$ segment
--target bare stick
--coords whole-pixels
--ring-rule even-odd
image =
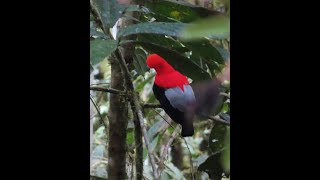
[[[163,150],[161,158],[160,163],[164,163],[164,162],[167,158],[168,154],[168,150],[171,145],[172,144],[174,140],[179,134],[180,127],[178,126],[176,126],[176,127],[173,133],[172,133],[170,138],[165,146],[164,150]]]
[[[205,115],[201,115],[209,119],[217,122],[225,125],[230,126],[230,122],[222,119],[218,116],[213,116],[215,117]]]
[[[123,91],[118,90],[110,88],[100,87],[96,86],[92,86],[91,85],[90,90],[99,91],[112,93],[117,94],[125,94],[125,92]]]
[[[92,95],[90,93],[90,99],[94,105],[96,109],[96,110],[98,113],[101,119],[101,123],[105,126],[106,129],[107,127],[107,126],[102,116],[98,107],[97,108],[97,104],[96,104],[94,99]]]
[[[147,103],[143,104],[143,107],[146,108],[161,108],[161,105],[160,104],[156,104]]]

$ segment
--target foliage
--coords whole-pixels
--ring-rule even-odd
[[[229,1],[215,1],[216,9],[209,9],[179,0],[170,0],[140,1],[139,6],[119,4],[117,0],[98,0],[93,3],[101,14],[102,27],[97,24],[97,17],[90,19],[90,63],[96,78],[90,84],[99,84],[104,87],[109,87],[110,78],[110,66],[107,59],[120,45],[130,43],[135,45],[135,53],[133,57],[133,67],[132,71],[135,90],[140,94],[141,100],[145,103],[157,103],[152,91],[154,72],[149,70],[144,62],[149,53],[156,53],[165,58],[175,68],[186,75],[194,82],[198,82],[209,79],[214,79],[222,70],[226,61],[229,60]],[[230,162],[229,137],[229,128],[223,125],[214,124],[210,121],[195,121],[195,136],[186,139],[192,156],[194,171],[197,179],[208,179],[213,176],[220,179],[229,171]],[[173,130],[163,118],[168,119],[163,109],[145,109],[144,114],[148,128],[148,135],[152,148],[160,159],[161,152],[168,141]],[[93,149],[93,156],[92,175],[107,178],[106,166],[107,162],[107,134],[103,124],[99,123],[99,114],[94,117],[95,126],[94,130],[95,138]],[[189,151],[183,140],[173,143],[181,143],[183,150],[183,167],[179,168],[172,163],[171,148],[169,148],[169,158],[165,163],[164,169],[161,174],[162,179],[190,179]],[[103,32],[102,29],[110,30],[124,13],[129,12],[140,12],[139,23],[129,26],[119,31],[115,40],[110,37],[109,32]],[[134,145],[133,123],[131,119],[128,126],[127,135],[127,145],[132,148],[128,153],[128,177],[134,177],[134,172],[131,167],[133,164],[131,156],[135,156],[134,151]],[[93,95],[103,116],[106,120],[109,104],[107,93],[96,92]],[[230,107],[228,98],[224,98],[217,113],[224,119],[229,117]],[[152,180],[152,170],[148,160],[147,152],[144,148],[144,177]],[[137,35],[136,39],[132,41],[120,40],[129,35]],[[227,12],[217,12],[223,7],[227,7]],[[224,92],[229,93],[229,87],[225,87]],[[91,13],[89,17],[94,17]],[[176,124],[171,123],[174,127]]]

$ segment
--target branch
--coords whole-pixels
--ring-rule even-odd
[[[90,90],[97,91],[107,92],[117,94],[125,94],[125,92],[123,91],[118,90],[110,88],[100,87],[92,86],[91,85]]]
[[[190,166],[190,171],[192,178],[192,180],[194,179],[193,168],[192,155],[186,140],[185,139],[185,138],[180,135],[180,136],[184,141],[189,152],[189,156]]]
[[[175,132],[183,139],[185,143],[189,153],[190,167],[190,174],[191,172],[192,179],[194,179],[193,170],[193,168],[192,155],[188,145],[184,137],[182,137],[180,133],[179,133],[177,129],[180,129],[177,127],[179,127],[178,125],[175,129]],[[161,116],[160,117],[164,120],[173,128],[174,128],[173,126],[160,115],[161,114],[156,111],[154,112],[159,113],[157,114]],[[171,134],[175,136],[177,136],[173,134],[175,133]],[[175,138],[172,138],[172,142],[173,140]],[[160,163],[162,162],[161,160]],[[169,142],[168,143],[169,145]]]
[[[150,148],[150,143],[147,134],[146,125],[145,127],[143,115],[142,113],[140,104],[139,99],[136,93],[132,93],[132,97],[130,100],[131,104],[135,106],[133,106],[133,111],[137,114],[142,130],[145,142],[146,147],[148,151],[148,153],[152,167],[153,171],[154,177],[156,180],[160,178],[159,177],[156,166],[154,157],[152,152]],[[126,85],[127,91],[132,92],[134,92],[133,85],[131,79],[130,73],[123,57],[122,57],[120,52],[119,49],[116,49],[115,54],[118,60],[123,73]]]
[[[223,96],[230,98],[230,95],[226,93],[222,92],[220,92],[220,95]]]
[[[163,164],[164,164],[164,162],[167,158],[168,154],[168,150],[171,145],[172,144],[174,140],[179,134],[180,127],[178,126],[177,125],[174,131],[171,135],[170,138],[165,146],[164,150],[162,152],[160,163]]]
[[[161,108],[161,105],[160,104],[146,103],[144,105],[143,103],[143,108]]]
[[[230,126],[230,122],[222,119],[218,116],[213,116],[215,117],[205,115],[201,115],[208,119],[221,123],[225,125]]]
[[[202,115],[204,114],[200,115],[208,119],[215,121],[219,123],[221,123],[225,125],[230,126],[230,122],[222,119],[218,116],[214,116],[214,117],[206,115]],[[160,104],[147,104],[149,103],[145,104],[144,103],[143,107],[148,108],[161,108]]]
[[[136,174],[136,180],[142,180],[143,176],[143,144],[141,126],[139,120],[138,115],[133,109],[134,104],[130,101],[132,111],[133,111],[134,118],[133,123],[134,121],[134,130],[135,146],[136,154],[135,158]]]
[[[90,99],[94,105],[96,109],[96,110],[98,113],[101,119],[101,122],[105,127],[107,130],[107,126],[103,118],[97,105],[95,102],[95,101],[92,95],[90,93]]]

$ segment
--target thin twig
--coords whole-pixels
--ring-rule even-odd
[[[176,128],[170,123],[158,112],[154,110],[161,118],[165,121],[174,129]]]
[[[178,126],[177,125],[174,131],[171,135],[170,138],[165,146],[164,150],[162,152],[160,163],[164,163],[164,162],[167,158],[168,154],[168,150],[169,148],[172,144],[174,140],[179,134],[180,127]]]
[[[213,116],[215,117],[205,115],[201,115],[208,119],[218,122],[225,125],[230,126],[230,122],[222,119],[218,116]]]
[[[103,118],[97,105],[92,95],[90,93],[90,99],[94,105],[96,109],[96,110],[98,113],[100,117],[102,122],[100,123],[104,124],[104,125],[107,130],[107,126]]]
[[[123,91],[118,90],[110,88],[100,87],[95,86],[91,86],[90,89],[90,90],[97,91],[107,92],[117,94],[125,94],[125,92]]]
[[[177,132],[178,135],[179,133],[179,136],[183,139],[185,143],[189,153],[190,167],[190,172],[192,176],[192,179],[194,179],[193,170],[193,168],[192,155],[188,145],[184,137],[182,137],[181,133]],[[172,123],[170,123],[166,120],[165,119],[165,118],[161,116],[161,114],[156,111],[155,112],[164,120],[173,128],[175,128],[170,124]],[[180,129],[178,128],[180,126],[176,126],[178,127],[174,130],[177,131],[175,130],[179,131],[176,129]]]
[[[189,156],[190,166],[190,171],[192,178],[192,180],[194,179],[193,167],[192,156],[191,152],[187,143],[187,142],[184,137],[181,136],[181,137],[184,141],[189,152]]]
[[[146,147],[148,151],[148,153],[152,167],[154,176],[155,179],[158,180],[159,178],[158,172],[157,170],[155,161],[154,156],[150,148],[150,143],[148,138],[147,133],[146,127],[144,123],[144,118],[142,113],[140,104],[139,99],[136,93],[132,93],[132,97],[130,100],[133,105],[134,105],[133,108],[134,112],[138,115],[138,118],[140,123],[144,138]],[[119,62],[121,68],[124,75],[124,79],[126,84],[127,91],[132,92],[134,92],[133,86],[131,78],[130,73],[127,66],[126,67],[126,63],[119,50],[120,49],[116,49],[115,54]]]
[[[161,105],[160,104],[146,103],[142,105],[144,106],[142,107],[147,108],[161,108]]]
[[[89,84],[92,86],[101,85],[105,84],[109,85],[111,83],[96,83],[94,84]]]
[[[223,96],[230,98],[230,95],[226,93],[222,92],[220,92],[220,95]]]
[[[230,122],[222,119],[218,116],[214,116],[214,117],[206,115],[202,115],[204,114],[200,115],[208,119],[215,121],[219,123],[221,123],[225,125],[230,126]],[[159,115],[166,121],[157,111],[154,111],[158,113],[158,115]],[[171,124],[167,122],[167,123],[171,125],[172,128],[173,127],[174,128]]]

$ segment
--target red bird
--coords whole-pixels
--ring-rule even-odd
[[[153,91],[155,96],[159,101],[161,106],[164,110],[174,122],[182,125],[182,129],[181,135],[184,137],[191,136],[194,134],[194,129],[193,122],[192,118],[187,118],[187,112],[191,106],[195,104],[196,99],[193,90],[188,81],[187,77],[177,71],[161,57],[156,54],[152,54],[147,57],[146,63],[149,68],[154,68],[156,72],[155,81],[154,80]]]

